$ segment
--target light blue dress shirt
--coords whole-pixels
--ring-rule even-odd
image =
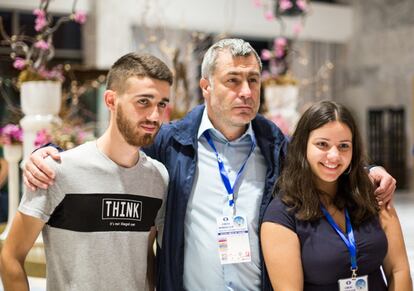
[[[245,215],[248,221],[249,238],[252,257],[252,262],[221,265],[219,257],[217,235],[217,226],[216,219],[228,213],[228,199],[226,190],[220,176],[216,157],[214,152],[203,135],[204,131],[208,130],[219,154],[223,161],[232,186],[236,178],[237,173],[248,155],[251,148],[252,142],[255,138],[251,124],[243,135],[239,138],[230,142],[217,130],[213,126],[207,115],[207,110],[204,111],[198,134],[198,158],[195,179],[187,207],[185,222],[184,271],[184,288],[189,291],[210,290],[218,291],[223,290],[260,290],[261,274],[258,226],[259,211],[265,185],[266,162],[257,145],[246,164],[244,172],[234,190],[236,215]]]

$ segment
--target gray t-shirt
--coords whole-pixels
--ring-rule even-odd
[[[45,247],[47,271],[47,290],[112,290],[146,290],[148,236],[151,226],[161,227],[163,219],[162,202],[167,191],[168,173],[163,165],[147,156],[141,150],[139,162],[131,168],[124,168],[116,164],[100,151],[94,140],[61,154],[61,164],[49,158],[45,160],[56,172],[55,182],[48,190],[26,191],[18,210],[24,214],[39,218],[47,223],[42,231]]]

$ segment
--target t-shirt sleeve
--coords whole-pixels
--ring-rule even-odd
[[[163,200],[162,204],[158,212],[155,220],[155,224],[157,231],[157,241],[160,246],[162,245],[162,240],[164,228],[165,211],[166,203],[166,196]]]
[[[153,159],[153,164],[157,169],[160,175],[161,180],[163,185],[163,190],[162,203],[155,219],[155,226],[157,230],[157,240],[159,245],[163,244],[162,243],[163,230],[164,226],[165,212],[167,195],[168,191],[169,179],[169,175],[168,171],[164,165],[158,161],[154,160]]]
[[[296,232],[296,219],[294,213],[290,211],[289,210],[288,206],[281,201],[279,197],[275,197],[271,202],[267,208],[264,215],[263,222],[271,222],[279,224],[288,228],[295,232]]]
[[[41,219],[45,223],[49,221],[50,216],[61,201],[63,197],[58,185],[57,181],[46,190],[42,189],[35,190],[37,191],[32,191],[26,187],[24,188],[24,192],[19,206],[17,210],[26,215]],[[58,171],[54,164],[56,162],[46,159],[46,163],[50,166],[56,171]]]
[[[155,219],[155,224],[157,231],[157,240],[160,246],[161,244],[162,246],[162,239],[164,226],[165,212],[167,198],[169,177],[168,172],[164,166],[163,167],[163,171],[161,171],[163,179],[164,185],[164,195],[161,207],[160,208]]]

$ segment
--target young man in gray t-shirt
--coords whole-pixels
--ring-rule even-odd
[[[128,54],[119,59],[112,67],[108,75],[107,89],[104,94],[105,102],[111,113],[109,126],[103,135],[95,141],[86,143],[62,154],[60,163],[50,158],[46,162],[56,173],[55,183],[47,190],[30,191],[26,190],[1,253],[2,276],[3,284],[6,290],[28,290],[27,278],[23,267],[24,259],[41,231],[44,239],[46,256],[48,290],[144,290],[153,289],[153,265],[152,246],[156,229],[162,226],[162,204],[168,185],[168,172],[162,164],[146,156],[139,148],[151,143],[159,129],[169,98],[172,76],[171,72],[163,62],[150,55]]]

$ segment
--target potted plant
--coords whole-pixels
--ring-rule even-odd
[[[0,33],[4,40],[1,42],[10,46],[12,50],[11,57],[14,60],[13,67],[20,71],[18,78],[18,85],[20,88],[20,94],[22,111],[25,115],[20,122],[21,125],[25,132],[24,139],[24,157],[26,157],[33,151],[35,136],[37,131],[43,128],[48,128],[55,124],[60,124],[61,120],[58,116],[61,106],[61,84],[64,79],[63,74],[64,67],[62,64],[52,67],[49,66],[49,61],[54,57],[55,51],[53,43],[53,34],[63,23],[73,21],[82,24],[86,21],[86,13],[75,10],[76,4],[76,0],[73,3],[72,10],[69,15],[63,16],[54,21],[52,16],[49,12],[49,7],[51,0],[40,0],[39,5],[33,12],[35,16],[34,28],[37,33],[33,38],[25,35],[7,35],[0,22]]]

